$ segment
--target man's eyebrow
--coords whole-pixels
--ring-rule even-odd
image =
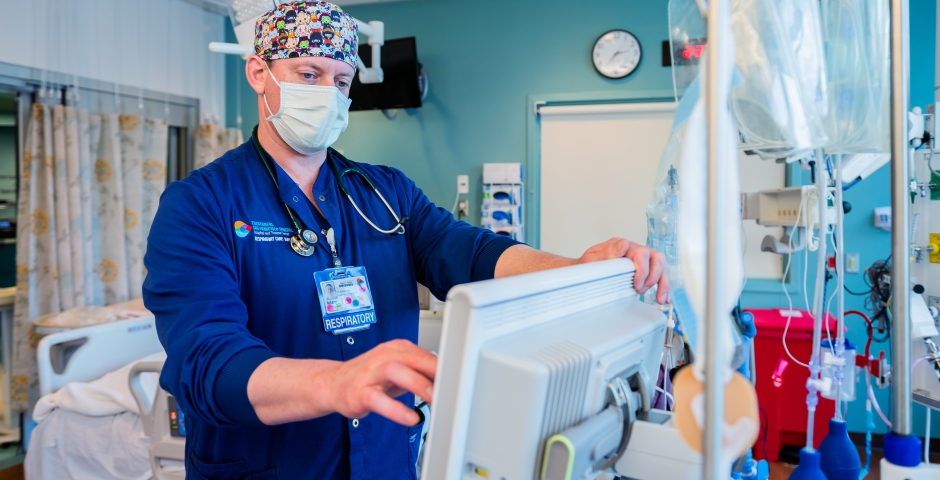
[[[303,63],[296,66],[294,70],[297,71],[307,68],[307,69],[311,69],[318,73],[323,73],[323,68],[315,64],[311,63]]]

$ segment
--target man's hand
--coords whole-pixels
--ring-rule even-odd
[[[572,259],[533,249],[525,245],[515,245],[505,250],[498,260],[494,274],[495,278],[499,278],[586,263],[623,257],[631,259],[635,265],[634,286],[638,293],[643,294],[651,287],[658,284],[656,300],[662,304],[670,302],[669,286],[665,271],[667,265],[664,255],[655,250],[621,238],[614,238],[590,248],[578,259]]]
[[[394,399],[408,391],[421,397],[430,403],[433,393],[433,381],[436,373],[437,357],[426,350],[406,340],[394,340],[379,345],[371,350],[351,360],[340,363],[329,377],[331,409],[348,418],[361,418],[373,412],[400,424],[410,426],[417,424],[419,417],[411,406],[407,406]]]
[[[668,280],[665,272],[667,264],[663,254],[653,249],[622,238],[613,238],[607,241],[589,248],[575,263],[580,264],[623,257],[631,259],[635,266],[634,286],[638,293],[643,294],[653,286],[658,284],[656,299],[659,303],[664,304],[670,302],[670,296]]]
[[[262,363],[252,374],[248,383],[248,397],[259,419],[268,426],[317,418],[336,412],[348,418],[362,418],[373,412],[401,424],[408,426],[414,425],[420,420],[411,405],[406,405],[394,399],[406,392],[411,392],[430,402],[433,394],[433,380],[436,373],[437,357],[407,340],[394,340],[379,345],[365,353],[345,362],[327,360],[272,358]]]

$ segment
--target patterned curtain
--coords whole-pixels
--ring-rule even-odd
[[[193,169],[198,169],[210,163],[223,155],[228,151],[235,148],[244,143],[243,135],[240,129],[236,128],[224,128],[214,124],[206,123],[198,126],[195,150],[195,159]]]
[[[34,105],[21,162],[17,218],[17,291],[14,315],[13,409],[25,411],[31,398],[35,399],[38,385],[35,360],[37,339],[32,328],[32,321],[42,315],[85,305],[108,305],[140,297],[144,270],[142,261],[146,237],[166,182],[167,142],[168,128],[166,120],[143,120],[136,115],[90,114],[84,110],[62,106]]]

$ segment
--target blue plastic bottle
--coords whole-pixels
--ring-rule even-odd
[[[846,422],[830,418],[829,425],[829,432],[820,444],[819,453],[821,457],[820,464],[821,470],[825,473],[827,480],[858,480],[861,469],[861,462],[857,449],[848,436]]]
[[[790,474],[789,480],[827,480],[826,476],[820,468],[820,455],[818,451],[811,451],[804,447],[800,452],[800,462],[798,467]],[[852,480],[857,480],[857,478]]]

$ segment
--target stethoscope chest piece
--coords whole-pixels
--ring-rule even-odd
[[[318,244],[318,238],[316,234],[313,230],[308,229],[304,229],[301,233],[303,240],[308,244],[312,246]]]
[[[305,239],[300,236],[307,237],[306,232],[311,232],[308,230],[301,234],[296,234],[291,237],[290,242],[291,247],[299,256],[308,257],[314,254],[315,248],[314,244],[306,242]],[[314,240],[316,237],[314,233]]]

